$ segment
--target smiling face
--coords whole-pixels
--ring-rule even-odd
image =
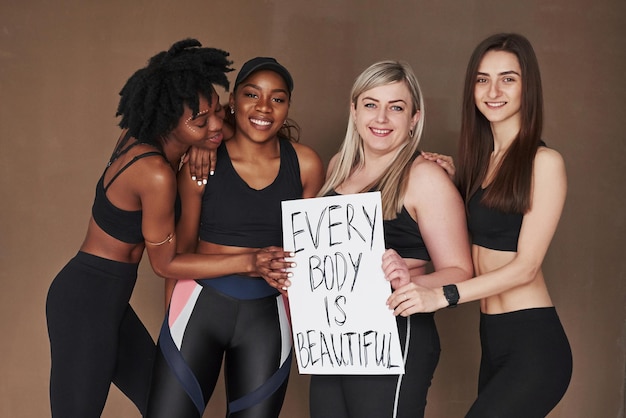
[[[231,96],[231,106],[235,111],[236,133],[247,137],[256,142],[263,142],[275,138],[278,132],[287,118],[289,107],[289,91],[285,80],[276,72],[269,70],[261,70],[255,72],[237,86],[236,90]]]
[[[386,154],[394,151],[409,141],[409,131],[414,128],[419,118],[420,112],[413,113],[413,103],[409,89],[404,82],[399,81],[373,88],[362,93],[357,98],[351,109],[352,116],[359,134],[363,141],[364,150],[380,154]]]
[[[510,52],[493,50],[484,55],[478,67],[474,90],[474,99],[477,108],[492,125],[510,124],[515,131],[519,131],[521,116],[520,112],[522,100],[522,75],[518,58]]]
[[[218,94],[214,91],[212,95],[212,99],[211,103],[201,94],[199,98],[199,112],[194,115],[190,107],[184,104],[184,111],[176,127],[168,134],[168,139],[173,139],[187,146],[197,146],[209,149],[216,149],[221,143],[223,139],[222,128],[223,124],[224,112],[223,108],[220,104]]]

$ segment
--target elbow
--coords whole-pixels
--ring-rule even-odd
[[[541,261],[533,258],[524,256],[519,252],[511,264],[512,269],[511,276],[518,286],[523,286],[532,283],[537,277],[537,276],[541,271]]]
[[[474,276],[473,272],[473,268],[471,265],[467,266],[462,265],[454,267],[453,281],[452,279],[449,284],[459,283],[472,278]]]
[[[158,263],[151,263],[151,266],[154,273],[158,276],[162,278],[168,279],[172,279],[173,278],[171,272],[168,268],[168,264]]]
[[[541,269],[540,265],[532,264],[525,267],[519,275],[520,285],[526,285],[534,281],[539,273]]]
[[[458,267],[459,273],[459,282],[464,281],[470,279],[474,276],[474,272],[472,264],[468,266]]]
[[[163,278],[168,278],[167,274],[166,274],[165,270],[157,266],[152,266],[152,268],[155,274],[160,277]]]

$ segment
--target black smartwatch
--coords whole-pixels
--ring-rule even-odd
[[[452,308],[456,306],[459,300],[459,295],[458,290],[456,285],[452,284],[448,285],[443,286],[443,292],[445,297],[448,302],[449,306],[447,307]]]

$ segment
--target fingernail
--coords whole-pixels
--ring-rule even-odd
[[[291,252],[290,252],[288,256],[291,257],[295,257],[295,253]]]
[[[296,263],[292,263],[291,262],[290,267],[294,268],[292,267],[296,267]]]
[[[194,175],[191,177],[193,181],[196,181],[196,176]]]
[[[197,181],[197,185],[200,186],[202,186],[202,181]]]
[[[213,176],[215,172],[213,171],[215,170],[211,170],[209,174],[211,175],[209,176]]]
[[[289,272],[287,275],[287,277],[291,278],[292,276],[293,278],[293,273]]]
[[[287,289],[288,288],[284,286],[283,285],[282,290],[286,291]]]
[[[206,180],[208,179],[203,179],[202,182],[205,186],[206,185],[208,181]]]

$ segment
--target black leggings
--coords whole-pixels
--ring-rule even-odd
[[[310,386],[310,405],[312,418],[418,418],[424,416],[427,393],[439,359],[440,349],[439,339],[434,320],[433,314],[413,314],[409,318],[397,317],[400,340],[406,358],[404,375],[312,375]]]
[[[224,356],[228,404],[228,416],[240,418],[265,418],[278,417],[283,403],[291,361],[291,336],[283,299],[261,279],[243,278],[239,276],[228,276],[221,278],[196,282],[188,280],[177,282],[169,309],[160,334],[147,416],[151,418],[197,418],[202,416],[204,409],[214,390]],[[206,283],[225,286],[226,291],[233,288],[248,299],[242,299],[220,292]],[[260,295],[254,292],[256,285],[274,294]]]
[[[47,298],[46,311],[51,350],[50,396],[52,416],[62,418],[100,418],[112,382],[127,396],[132,400],[141,412],[145,411],[155,348],[152,338],[128,303],[136,280],[138,265],[118,262],[79,252],[61,271],[51,284]]]
[[[465,418],[494,418],[498,417],[515,418],[543,418],[556,406],[566,391],[570,381],[572,370],[572,357],[569,342],[554,308],[536,308],[495,315],[481,314],[480,330],[482,350],[478,397]]]

